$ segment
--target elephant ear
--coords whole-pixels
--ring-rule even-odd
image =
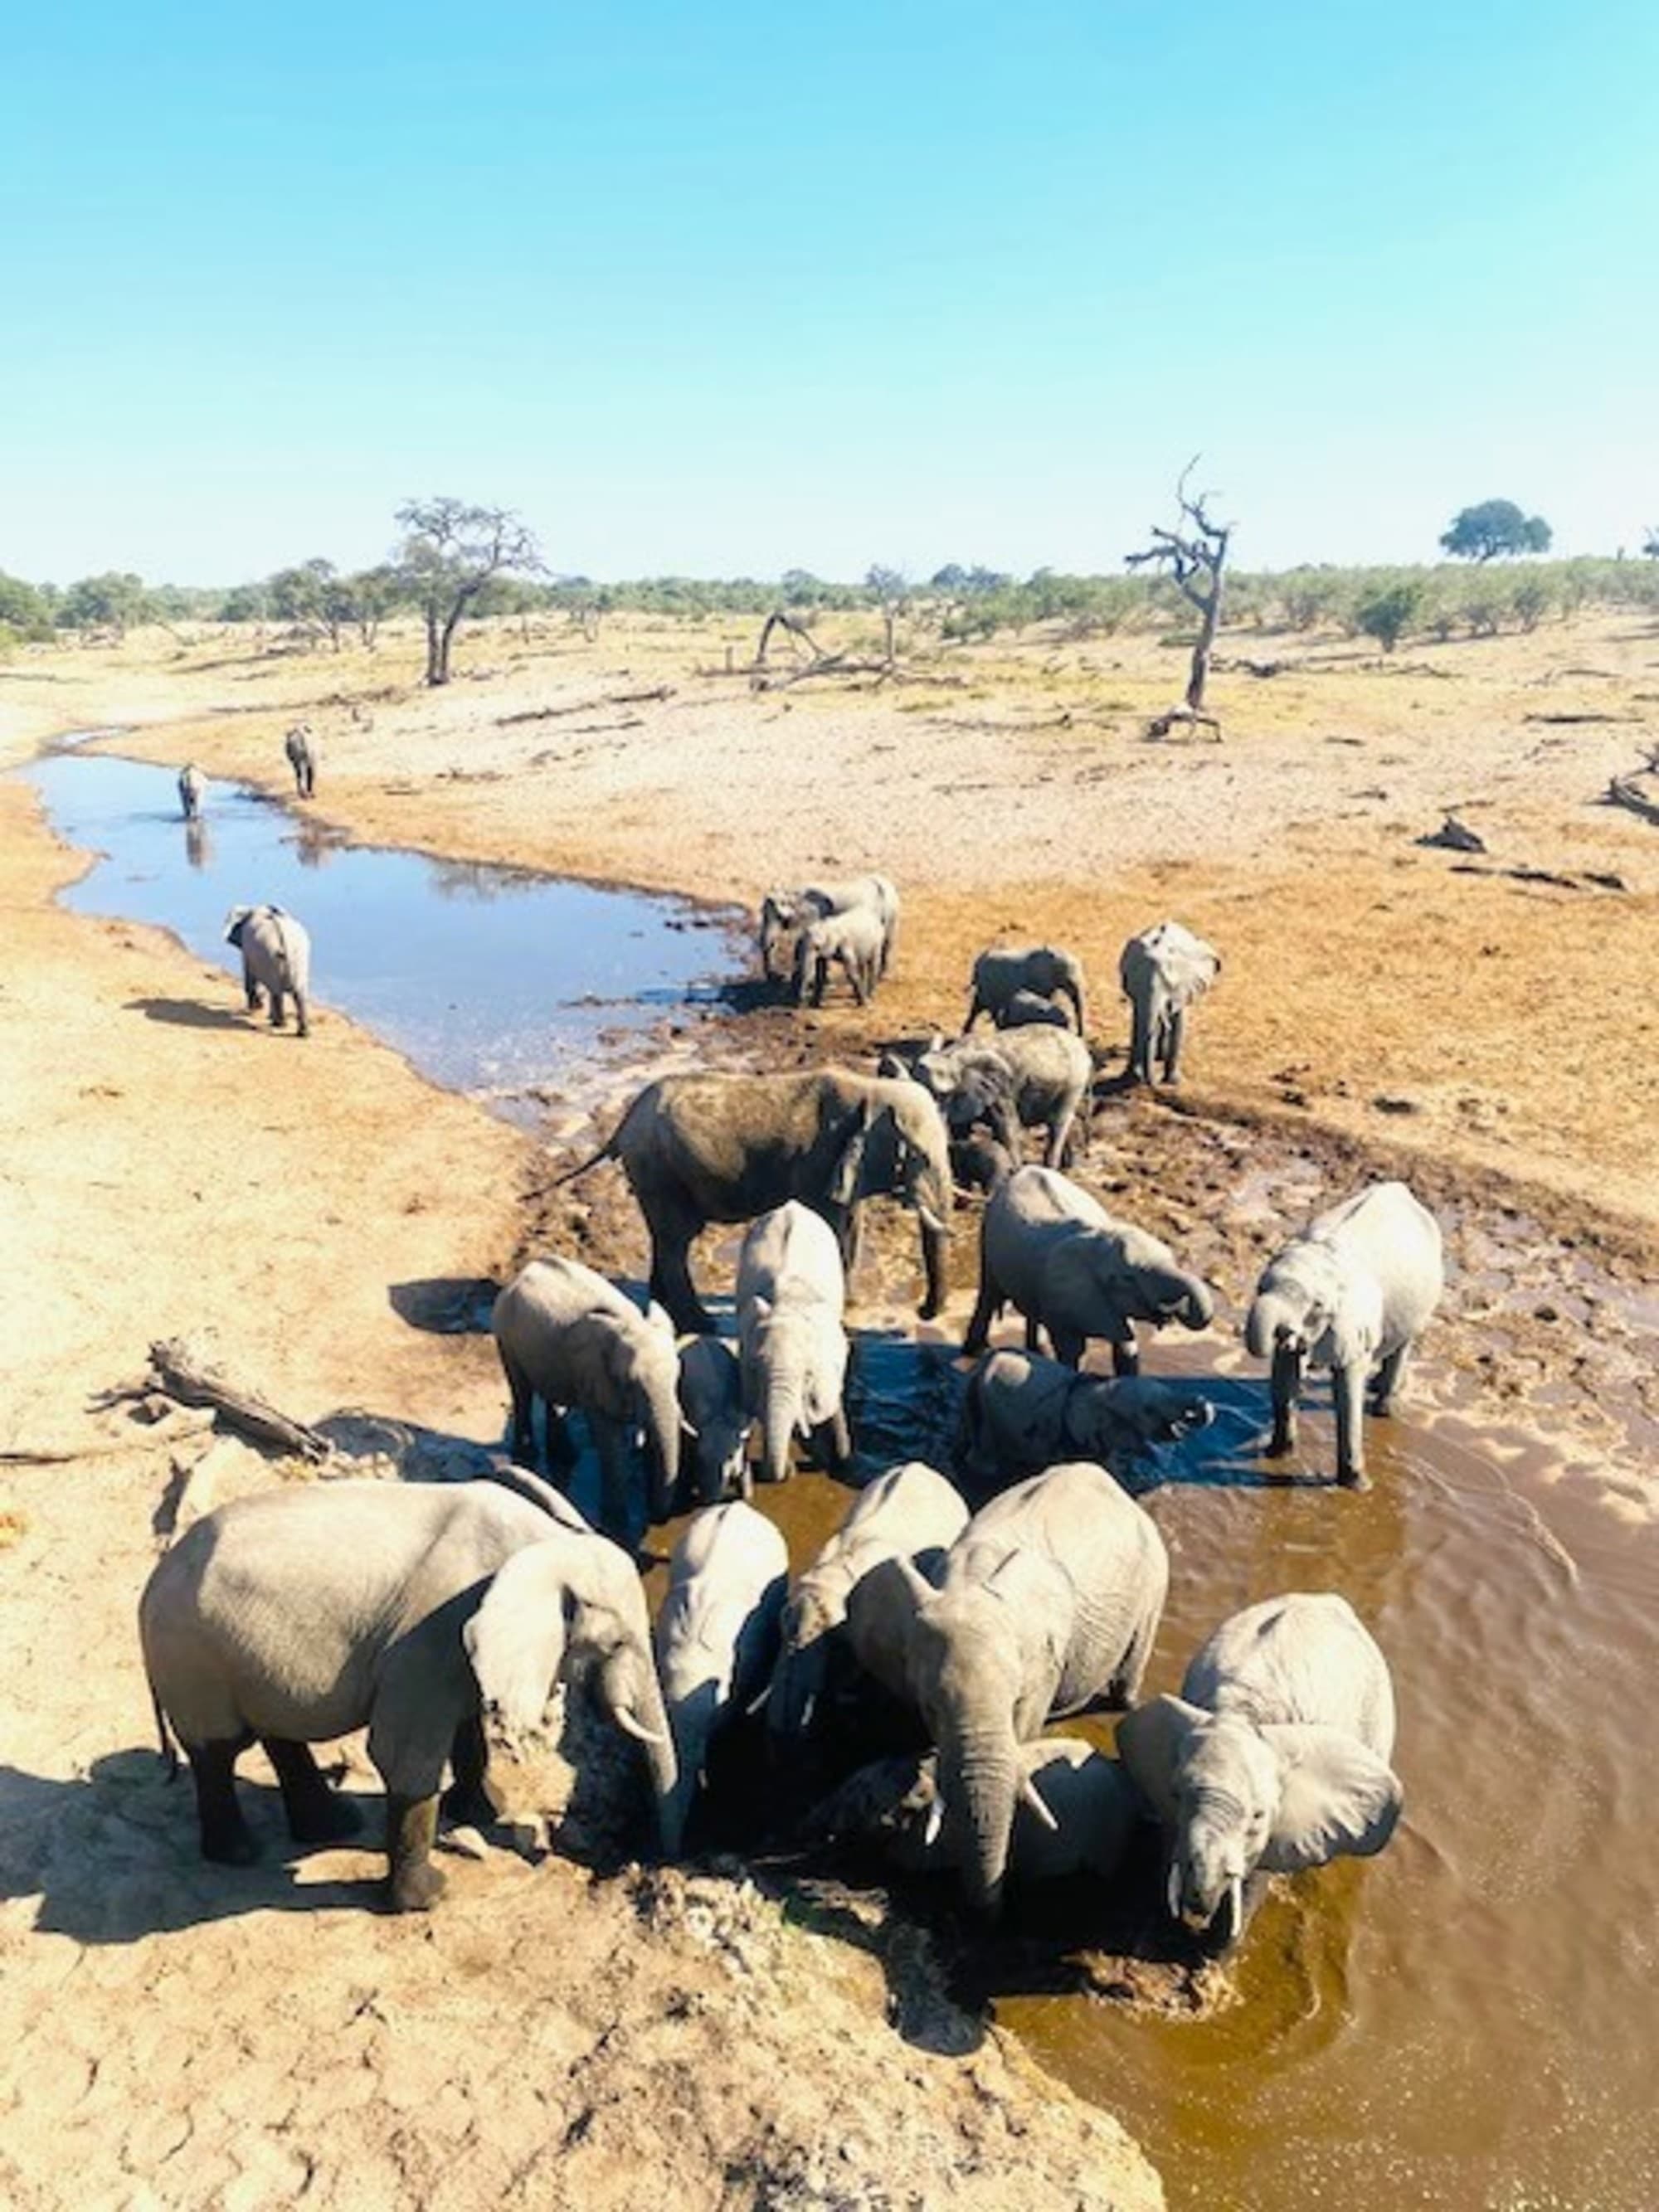
[[[1279,1802],[1261,1863],[1267,1871],[1291,1873],[1321,1864],[1338,1855],[1370,1856],[1382,1849],[1391,1837],[1403,1804],[1403,1786],[1386,1762],[1346,1731],[1308,1724],[1269,1723],[1260,1731],[1279,1757],[1281,1779]]]
[[[1201,1709],[1176,1696],[1164,1693],[1127,1713],[1118,1725],[1116,1741],[1117,1754],[1146,1802],[1166,1825],[1174,1826],[1178,1816],[1176,1778],[1179,1763],[1194,1727],[1210,1717]]]
[[[528,1734],[539,1722],[566,1655],[568,1595],[565,1547],[556,1541],[532,1543],[511,1556],[492,1578],[481,1606],[463,1627],[464,1645],[480,1690],[486,1719],[509,1740]]]
[[[891,1556],[879,1560],[855,1581],[846,1600],[848,1634],[860,1665],[895,1697],[908,1698],[909,1692],[909,1661],[912,1634],[918,1609],[937,1595],[934,1586],[907,1557]]]
[[[850,1119],[842,1147],[831,1171],[828,1196],[836,1207],[849,1207],[858,1196],[874,1112],[873,1103],[866,1098]]]

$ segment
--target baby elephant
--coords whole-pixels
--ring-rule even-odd
[[[1243,1331],[1251,1354],[1271,1358],[1274,1426],[1268,1452],[1282,1455],[1294,1444],[1296,1405],[1308,1366],[1331,1369],[1336,1424],[1338,1482],[1352,1489],[1369,1487],[1364,1467],[1363,1399],[1367,1376],[1376,1368],[1373,1412],[1388,1414],[1401,1385],[1412,1347],[1437,1306],[1444,1285],[1441,1232],[1437,1220],[1401,1182],[1375,1183],[1320,1216],[1272,1259],[1260,1279]]]
[[[1068,1150],[1076,1118],[1089,1093],[1094,1071],[1091,1054],[1081,1037],[1048,1025],[1030,1025],[1000,1034],[989,1044],[977,1044],[965,1036],[917,1054],[911,1072],[942,1107],[949,1130],[963,1133],[982,1121],[1018,1163],[1022,1156],[1020,1130],[1042,1126],[1048,1133],[1045,1158],[1048,1165],[1060,1167]]]
[[[319,748],[315,734],[309,725],[302,722],[289,729],[284,738],[284,751],[295,777],[296,795],[308,799],[314,794],[316,772],[319,759]]]
[[[678,1856],[715,1734],[743,1714],[764,1688],[774,1662],[787,1574],[787,1547],[776,1528],[749,1504],[736,1501],[695,1514],[671,1555],[668,1587],[654,1631],[659,1668],[675,1745],[679,1781],[665,1810],[663,1843],[667,1856]]]
[[[850,1458],[851,1441],[843,1405],[848,1346],[843,1321],[845,1281],[840,1247],[834,1231],[812,1210],[793,1200],[757,1218],[741,1246],[736,1287],[744,1404],[762,1427],[762,1480],[780,1482],[789,1474],[791,1437],[817,1437],[830,1468],[838,1471]]]
[[[1139,1365],[1133,1323],[1158,1327],[1173,1320],[1194,1331],[1207,1327],[1214,1312],[1209,1286],[1182,1268],[1168,1246],[1136,1225],[1110,1218],[1091,1194],[1054,1170],[1033,1165],[1021,1168],[989,1200],[981,1219],[981,1278],[979,1298],[963,1349],[971,1358],[988,1349],[989,1329],[1007,1302],[1025,1316],[1027,1350],[1037,1351],[1040,1330],[1047,1330],[1056,1358],[1067,1366],[1079,1364],[1089,1340],[1103,1339],[1111,1345],[1115,1373],[1133,1376]]]
[[[178,788],[182,813],[186,823],[199,821],[207,787],[205,775],[194,763],[190,763],[179,773]]]
[[[368,1753],[386,1784],[389,1904],[396,1911],[430,1907],[445,1885],[430,1858],[446,1765],[453,1776],[443,1808],[455,1820],[487,1823],[496,1809],[487,1786],[486,1718],[508,1738],[535,1727],[557,1680],[588,1678],[614,1723],[647,1747],[659,1812],[665,1813],[678,1776],[652,1655],[643,1592],[631,1559],[573,1514],[556,1520],[523,1495],[488,1480],[447,1486],[344,1480],[275,1489],[228,1504],[198,1520],[155,1566],[141,1599],[139,1621],[144,1662],[164,1741],[169,1723],[189,1760],[196,1789],[203,1856],[232,1864],[248,1864],[258,1851],[236,1799],[234,1761],[258,1737],[275,1767],[291,1835],[301,1844],[328,1844],[356,1832],[356,1810],[328,1789],[308,1747],[368,1726]]]
[[[574,1260],[554,1258],[530,1262],[495,1299],[491,1325],[512,1397],[512,1449],[514,1458],[534,1465],[533,1403],[538,1396],[544,1406],[549,1466],[567,1475],[575,1458],[562,1416],[572,1407],[583,1413],[600,1462],[604,1525],[620,1534],[629,1522],[629,1459],[633,1437],[643,1427],[652,1464],[649,1518],[666,1519],[678,1480],[683,1419],[678,1399],[679,1364],[673,1336],[666,1320],[647,1316],[608,1279]]]
[[[857,905],[846,910],[816,918],[802,928],[796,945],[793,994],[796,1004],[822,1005],[830,966],[840,966],[860,1006],[868,1004],[884,972],[887,936],[881,914],[872,905]]]
[[[262,992],[269,995],[270,1026],[284,1026],[284,1001],[289,995],[294,999],[298,1036],[309,1036],[308,1002],[311,948],[308,933],[300,922],[278,906],[269,904],[256,908],[237,907],[228,913],[224,936],[241,954],[246,1000],[249,1012],[258,1012]]]
[[[744,1406],[740,1364],[734,1346],[715,1335],[689,1335],[679,1340],[679,1403],[691,1443],[692,1502],[711,1506],[729,1497],[750,1498],[752,1487],[746,1449],[750,1421]]]
[[[1083,969],[1077,955],[1060,948],[1048,945],[987,949],[974,962],[969,1008],[963,1030],[970,1031],[981,1013],[989,1013],[995,1026],[1001,1027],[1008,1007],[1023,994],[1048,1003],[1062,998],[1072,1004],[1079,1035],[1085,1028]]]
[[[1390,1767],[1395,1723],[1392,1685],[1383,1655],[1344,1597],[1330,1593],[1287,1595],[1247,1608],[1222,1624],[1191,1661],[1179,1697],[1160,1696],[1125,1717],[1118,1728],[1118,1753],[1170,1837],[1170,1913],[1228,1945],[1243,1931],[1249,1882],[1259,1873],[1296,1873],[1340,1855],[1372,1856],[1390,1839],[1402,1805],[1402,1787]]]
[[[1138,1376],[1109,1379],[1085,1374],[1040,1357],[1005,1348],[985,1357],[969,1378],[958,1445],[961,1471],[979,1483],[1002,1487],[1066,1460],[1092,1461],[1126,1482],[1152,1450],[1209,1424],[1214,1410],[1195,1387]]]
[[[1120,981],[1132,1008],[1132,1035],[1128,1066],[1130,1082],[1151,1084],[1154,1079],[1154,1063],[1161,1063],[1165,1085],[1178,1083],[1188,1009],[1211,988],[1220,970],[1221,961],[1212,947],[1178,922],[1167,920],[1127,940],[1120,961]]]
[[[1007,1179],[1018,1164],[1007,1146],[994,1137],[976,1129],[963,1136],[952,1138],[948,1147],[953,1181],[958,1190],[990,1195]]]

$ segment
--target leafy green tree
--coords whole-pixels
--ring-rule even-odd
[[[1460,511],[1438,541],[1442,550],[1452,556],[1484,562],[1501,556],[1547,553],[1553,536],[1549,525],[1540,516],[1528,517],[1510,500],[1488,500]]]
[[[37,641],[50,639],[53,631],[52,608],[46,596],[37,586],[0,571],[0,621],[16,640]]]
[[[909,583],[901,570],[875,563],[866,573],[865,586],[880,610],[884,620],[885,659],[890,665],[896,659],[896,627],[898,617],[908,610],[910,593]]]
[[[1391,653],[1416,617],[1424,596],[1423,584],[1413,579],[1402,579],[1363,599],[1355,608],[1355,620],[1360,631],[1377,641],[1385,653]]]
[[[100,575],[82,579],[68,586],[57,612],[58,626],[79,630],[109,629],[122,636],[129,627],[143,620],[147,611],[145,588],[140,577],[130,572],[106,572]]]
[[[222,622],[237,623],[265,621],[270,611],[269,589],[264,583],[248,583],[234,587],[225,593],[219,608],[218,618]]]
[[[434,688],[449,683],[454,634],[493,578],[503,574],[540,574],[545,566],[536,538],[511,510],[474,506],[447,496],[405,503],[395,518],[406,534],[398,566],[404,589],[423,614],[427,648],[426,683]]]

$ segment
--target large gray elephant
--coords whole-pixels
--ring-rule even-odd
[[[1023,1797],[1016,1807],[1006,1878],[1011,1886],[1022,1887],[1085,1873],[1109,1880],[1119,1871],[1143,1817],[1139,1792],[1118,1761],[1077,1738],[1048,1737],[1017,1747],[1023,1783],[1048,1813],[1047,1821],[1034,1810],[1032,1798]],[[892,1863],[908,1873],[933,1873],[951,1868],[935,1756],[900,1755],[873,1762],[855,1772],[808,1816],[802,1831],[807,1842],[875,1839]]]
[[[187,824],[199,822],[207,787],[207,780],[199,768],[192,762],[186,764],[179,773],[178,787],[182,815]]]
[[[642,1588],[630,1559],[565,1508],[557,1518],[495,1481],[434,1486],[345,1480],[280,1488],[229,1503],[197,1521],[155,1566],[140,1601],[139,1624],[146,1669],[164,1736],[169,1723],[193,1771],[204,1856],[236,1865],[252,1862],[258,1848],[236,1800],[234,1762],[257,1737],[275,1767],[291,1833],[301,1843],[329,1843],[356,1831],[356,1813],[329,1790],[307,1747],[368,1726],[368,1752],[386,1784],[389,1903],[398,1911],[429,1907],[445,1886],[430,1857],[446,1763],[453,1775],[444,1809],[459,1820],[489,1820],[487,1725],[509,1738],[535,1727],[557,1680],[587,1679],[615,1724],[645,1746],[659,1810],[678,1780],[672,1744],[653,1661]]]
[[[1340,1855],[1371,1856],[1389,1842],[1402,1805],[1402,1786],[1391,1768],[1395,1723],[1393,1689],[1385,1657],[1344,1597],[1328,1594],[1291,1594],[1249,1607],[1221,1624],[1189,1663],[1180,1697],[1161,1696],[1126,1717],[1118,1728],[1118,1753],[1170,1834],[1169,1906],[1171,1915],[1231,1943],[1242,1931],[1253,1875],[1297,1872]]]
[[[1139,1370],[1133,1322],[1157,1328],[1174,1320],[1194,1331],[1207,1327],[1213,1316],[1213,1297],[1206,1284],[1182,1268],[1168,1245],[1133,1224],[1109,1217],[1092,1196],[1055,1170],[1033,1165],[1021,1168],[992,1195],[981,1218],[981,1287],[963,1350],[973,1357],[988,1348],[990,1328],[1009,1301],[1025,1316],[1027,1349],[1039,1349],[1039,1330],[1047,1330],[1058,1360],[1076,1366],[1092,1338],[1110,1343],[1115,1373],[1127,1376]]]
[[[1164,1083],[1177,1084],[1188,1011],[1213,984],[1222,964],[1212,947],[1179,923],[1170,919],[1133,937],[1125,944],[1120,961],[1120,981],[1132,1009],[1132,1036],[1127,1072],[1131,1082],[1150,1084],[1154,1081],[1154,1062],[1161,1063]]]
[[[557,1257],[532,1261],[498,1294],[490,1322],[512,1397],[512,1448],[514,1458],[534,1464],[533,1401],[544,1402],[550,1468],[567,1475],[576,1456],[562,1418],[571,1408],[583,1413],[600,1463],[604,1525],[620,1534],[629,1523],[630,1448],[636,1431],[644,1430],[651,1469],[648,1517],[660,1522],[670,1511],[678,1480],[684,1420],[678,1400],[679,1362],[672,1332],[665,1316],[647,1316],[607,1279],[577,1261]]]
[[[860,1206],[869,1196],[896,1196],[919,1214],[927,1288],[921,1317],[936,1316],[945,1294],[945,1251],[952,1191],[946,1133],[936,1105],[915,1083],[864,1076],[834,1067],[782,1074],[690,1073],[661,1078],[638,1093],[613,1136],[598,1152],[559,1179],[569,1182],[606,1159],[620,1162],[647,1224],[652,1242],[651,1288],[684,1333],[709,1333],[713,1327],[691,1281],[688,1257],[694,1238],[711,1222],[745,1222],[794,1198],[823,1217],[836,1231],[848,1271],[855,1262]]]
[[[1003,1030],[988,1044],[964,1036],[916,1054],[911,1073],[939,1103],[951,1133],[960,1135],[983,1122],[1018,1163],[1023,1158],[1020,1130],[1040,1127],[1047,1130],[1046,1164],[1058,1168],[1066,1153],[1078,1111],[1088,1096],[1094,1072],[1092,1057],[1084,1040],[1066,1029],[1030,1025]]]
[[[1332,1370],[1337,1442],[1337,1481],[1352,1489],[1369,1487],[1364,1464],[1364,1395],[1367,1376],[1376,1369],[1373,1412],[1387,1416],[1400,1392],[1413,1346],[1437,1307],[1445,1280],[1438,1222],[1402,1182],[1374,1183],[1317,1218],[1270,1261],[1258,1283],[1243,1331],[1251,1354],[1270,1359],[1274,1425],[1268,1453],[1281,1455],[1294,1446],[1296,1405],[1309,1367]]]
[[[1150,1453],[1210,1423],[1214,1411],[1196,1384],[1170,1383],[1140,1376],[1105,1379],[1024,1352],[1003,1348],[985,1356],[968,1379],[959,1441],[959,1466],[970,1480],[1005,1486],[1061,1462],[1087,1458],[1127,1480],[1140,1468]]]
[[[763,975],[769,981],[775,975],[774,956],[778,944],[819,919],[868,907],[880,920],[882,939],[877,980],[885,976],[896,947],[901,905],[898,891],[890,878],[873,874],[844,881],[818,883],[794,888],[775,887],[765,893],[760,908],[759,945]]]
[[[293,997],[299,1036],[309,1036],[308,1008],[311,942],[305,927],[277,905],[268,904],[256,908],[235,907],[228,914],[224,936],[241,954],[246,1001],[250,1012],[259,1011],[262,993],[269,995],[270,1025],[280,1028],[285,1025],[284,1000]]]
[[[884,971],[889,945],[883,915],[873,905],[861,905],[810,920],[802,928],[797,939],[793,988],[795,1004],[821,1006],[831,966],[838,966],[845,975],[859,1006],[871,1000]]]
[[[678,1856],[715,1735],[743,1715],[765,1686],[775,1661],[788,1565],[785,1541],[775,1526],[750,1506],[740,1501],[711,1507],[693,1516],[671,1554],[668,1588],[654,1628],[658,1665],[676,1748],[678,1784],[664,1808],[663,1844],[668,1856]]]
[[[301,722],[291,727],[284,737],[284,752],[295,778],[296,794],[307,799],[314,795],[316,775],[320,757],[320,748],[314,732],[308,723]]]
[[[1101,1467],[1073,1462],[1003,1493],[979,1510],[951,1547],[937,1589],[905,1559],[882,1561],[854,1584],[848,1601],[848,1626],[859,1663],[922,1717],[936,1746],[945,1835],[973,1905],[994,1912],[1006,1871],[1015,1807],[1024,1801],[1045,1823],[1051,1818],[1019,1760],[1018,1746],[1038,1738],[1047,1720],[1103,1703],[1126,1706],[1137,1696],[1161,1616],[1168,1584],[1168,1557],[1156,1525]]]
[[[994,1026],[1002,1027],[1006,1012],[1022,993],[1048,1002],[1064,999],[1073,1006],[1080,1036],[1086,1027],[1085,988],[1082,963],[1072,951],[1050,945],[988,948],[976,957],[973,967],[969,1006],[963,1029],[970,1032],[982,1012],[990,1014]]]
[[[854,1585],[878,1562],[897,1557],[907,1559],[931,1580],[942,1570],[945,1553],[969,1522],[968,1508],[949,1480],[922,1462],[896,1464],[857,1494],[840,1525],[799,1577],[782,1609],[781,1647],[766,1702],[769,1737],[776,1750],[798,1743],[846,1685],[854,1666],[846,1626],[848,1599]]]
[[[819,1215],[793,1199],[756,1219],[743,1241],[737,1270],[736,1295],[743,1403],[762,1430],[762,1479],[773,1484],[787,1479],[792,1438],[816,1439],[829,1467],[838,1473],[851,1457],[851,1439],[843,1404],[848,1346],[844,1324],[845,1278],[836,1234]]]
[[[738,1352],[729,1342],[713,1335],[684,1336],[678,1343],[680,1406],[690,1436],[690,1453],[692,1500],[699,1505],[713,1505],[729,1497],[749,1498],[752,1486],[746,1450],[751,1419],[743,1403],[742,1378]]]

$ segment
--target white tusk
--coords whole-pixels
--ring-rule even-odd
[[[1226,1940],[1230,1942],[1237,1940],[1242,1933],[1243,1924],[1242,1877],[1235,1876],[1229,1886],[1228,1896],[1230,1926],[1227,1931]]]
[[[627,1709],[618,1708],[614,1714],[615,1722],[622,1730],[639,1741],[647,1745],[658,1746],[666,1744],[670,1739],[665,1735],[648,1730]]]
[[[945,1810],[942,1798],[936,1794],[928,1808],[923,1833],[924,1848],[931,1850],[937,1841],[942,1827]]]
[[[1167,1889],[1168,1909],[1171,1917],[1177,1919],[1181,1918],[1181,1897],[1182,1892],[1181,1872],[1178,1858],[1171,1857]]]
[[[682,1414],[680,1418],[680,1430],[684,1436],[693,1440],[696,1439],[699,1432],[694,1425]]]
[[[811,1691],[807,1693],[802,1707],[799,1725],[799,1732],[804,1734],[810,1729],[816,1710],[817,1691]]]
[[[1046,1803],[1030,1777],[1027,1775],[1023,1779],[1019,1787],[1019,1795],[1023,1802],[1050,1833],[1059,1833],[1059,1823]]]
[[[767,1704],[771,1693],[772,1685],[769,1680],[744,1707],[745,1716],[751,1717],[762,1711]]]

